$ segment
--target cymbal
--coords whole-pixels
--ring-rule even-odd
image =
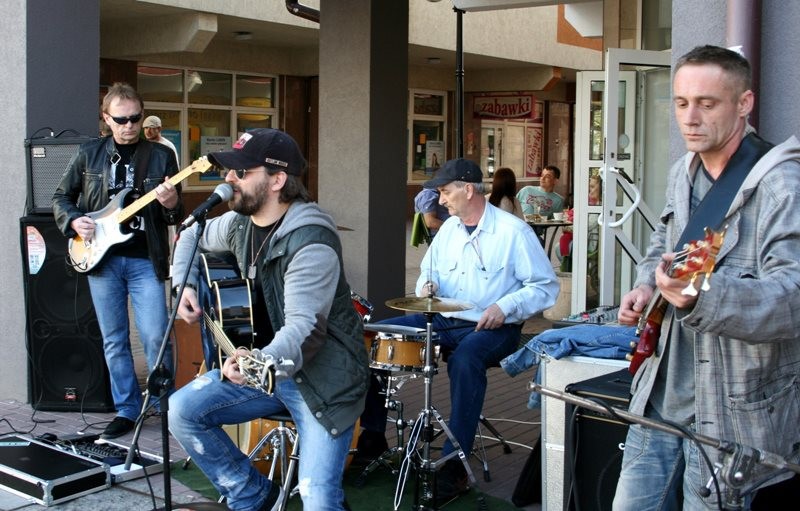
[[[403,297],[386,301],[385,303],[388,307],[400,310],[418,312],[453,312],[473,309],[475,306],[470,303],[448,298],[432,297]]]

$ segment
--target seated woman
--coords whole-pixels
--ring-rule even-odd
[[[485,196],[491,204],[524,220],[524,216],[522,212],[522,207],[516,196],[516,178],[513,170],[507,167],[501,167],[494,173],[491,192]]]

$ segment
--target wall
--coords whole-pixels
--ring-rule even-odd
[[[3,354],[0,364],[0,396],[5,399],[25,400],[27,396],[27,385],[25,337],[25,306],[23,298],[21,255],[19,243],[20,233],[19,219],[23,213],[26,191],[25,169],[26,165],[25,150],[23,142],[27,135],[26,118],[26,88],[27,84],[26,67],[26,4],[17,0],[0,0],[0,11],[4,12],[0,20],[0,30],[4,35],[0,50],[0,56],[8,72],[0,73],[0,110],[3,114],[3,121],[0,125],[0,138],[5,148],[3,162],[0,168],[4,178],[3,192],[0,196],[0,216],[4,219],[0,224],[0,236],[9,242],[0,265],[0,278],[4,284],[0,289],[0,300],[3,304],[4,318],[3,334],[0,338],[0,348]]]

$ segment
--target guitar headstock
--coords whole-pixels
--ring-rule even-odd
[[[701,240],[693,241],[684,245],[684,249],[676,254],[670,269],[670,274],[672,278],[690,281],[689,285],[684,289],[682,293],[694,296],[697,292],[693,285],[697,277],[703,273],[706,277],[702,285],[701,290],[710,290],[709,279],[715,267],[716,258],[723,243],[727,225],[719,231],[714,231],[705,227],[705,237]]]
[[[204,173],[209,170],[213,166],[206,156],[201,156],[192,162],[192,164],[185,168],[182,172],[186,172],[190,174],[197,173]]]

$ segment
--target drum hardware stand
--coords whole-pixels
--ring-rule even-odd
[[[405,429],[409,426],[413,426],[413,421],[409,420],[405,420],[403,414],[404,406],[402,401],[393,397],[400,389],[405,382],[418,377],[416,374],[393,376],[391,374],[386,376],[387,382],[385,407],[389,410],[397,411],[397,417],[394,421],[396,430],[396,445],[388,449],[368,464],[356,480],[354,484],[358,489],[365,485],[367,476],[381,465],[386,468],[393,474],[399,473],[399,468],[392,465],[391,461],[397,453],[401,455],[405,450]],[[396,381],[396,386],[392,383]]]
[[[407,472],[407,464],[411,459],[411,455],[416,452],[417,443],[421,437],[422,444],[421,457],[412,462],[416,465],[417,472],[414,502],[412,509],[423,511],[436,509],[437,492],[436,487],[436,469],[450,459],[458,456],[465,468],[471,486],[477,483],[465,454],[441,415],[432,404],[432,378],[436,372],[436,368],[433,363],[432,328],[433,312],[423,312],[426,319],[426,336],[425,365],[422,372],[424,379],[424,407],[420,413],[410,436],[407,451],[407,455],[404,459],[400,478],[395,496],[395,509],[398,509]],[[453,451],[436,461],[431,461],[431,445],[434,435],[432,419],[439,423],[443,431],[454,447]]]

